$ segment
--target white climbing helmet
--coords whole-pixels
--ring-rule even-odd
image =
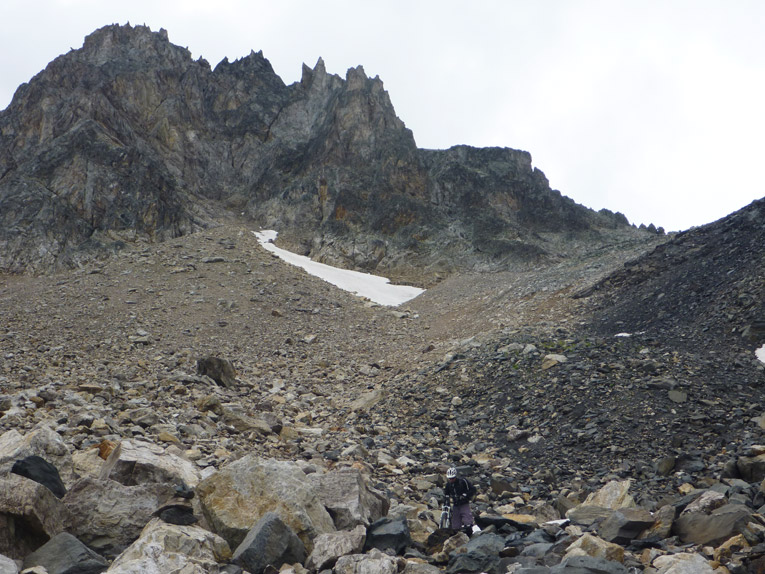
[[[457,469],[454,467],[452,467],[448,469],[446,473],[446,477],[449,479],[456,478],[457,474]]]

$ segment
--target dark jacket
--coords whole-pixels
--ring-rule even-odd
[[[468,480],[462,477],[458,477],[453,481],[448,481],[444,490],[446,497],[452,500],[453,504],[460,505],[468,503],[474,494],[475,493],[475,489]]]

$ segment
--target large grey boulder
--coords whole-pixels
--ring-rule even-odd
[[[199,473],[193,463],[173,453],[158,445],[145,441],[131,439],[121,441],[109,455],[102,467],[100,478],[114,480],[128,486],[152,483],[169,483],[177,485],[185,484],[193,489],[199,482]]]
[[[317,473],[308,475],[309,482],[313,484],[320,499],[331,516],[335,525],[338,530],[350,529],[360,524],[366,527],[388,514],[389,504],[387,497],[380,492],[370,487],[361,472],[356,469],[349,468],[329,472],[321,474]]]
[[[127,486],[112,480],[101,480],[88,477],[79,480],[62,500],[69,512],[68,531],[76,536],[83,542],[104,556],[112,558],[124,550],[140,536],[141,532],[153,515],[166,501],[174,496],[175,491],[172,485],[165,483],[155,483]]]
[[[261,458],[255,455],[248,455],[222,468],[218,472],[199,483],[196,492],[200,502],[202,511],[213,530],[229,542],[232,547],[238,547],[255,523],[268,512],[275,512],[282,520],[303,542],[310,553],[313,547],[313,539],[320,534],[336,531],[330,516],[300,466],[292,462]]]
[[[167,524],[155,517],[144,529],[138,539],[121,554],[117,558],[107,570],[108,574],[134,574],[140,572],[151,573],[180,572],[187,574],[204,574],[220,571],[220,565],[228,562],[232,555],[228,544],[220,537],[204,529],[194,526],[182,526]]]
[[[319,535],[314,541],[314,548],[306,563],[307,568],[319,571],[332,567],[341,556],[361,553],[364,547],[366,536],[366,529],[363,525],[359,525],[352,530],[329,533]]]
[[[42,546],[24,559],[23,570],[37,566],[42,566],[50,574],[97,574],[107,569],[108,563],[104,558],[93,551],[75,537],[68,533],[62,532],[52,538]]]
[[[21,559],[54,536],[64,531],[68,520],[66,506],[49,489],[29,479],[11,473],[8,477],[0,478],[0,553],[15,559]]]
[[[263,574],[268,566],[278,569],[285,564],[305,563],[306,555],[305,546],[292,530],[274,512],[268,512],[256,523],[239,546],[234,552],[233,562],[253,574]]]

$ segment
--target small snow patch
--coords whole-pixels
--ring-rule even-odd
[[[763,346],[755,351],[756,357],[763,363],[765,363],[765,345],[763,345]]]
[[[265,230],[253,233],[264,248],[289,264],[303,268],[307,272],[328,282],[339,288],[369,299],[378,304],[388,306],[398,306],[420,295],[425,290],[410,286],[392,285],[387,278],[349,270],[341,269],[313,261],[307,257],[299,255],[277,247],[273,243],[277,236],[277,232],[272,230]]]
[[[614,336],[616,337],[621,337],[625,338],[630,337],[633,335],[630,333],[619,333]]]

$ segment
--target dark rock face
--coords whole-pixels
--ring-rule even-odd
[[[107,569],[108,565],[106,560],[91,550],[76,538],[70,534],[63,532],[52,538],[45,544],[24,559],[23,565],[24,569],[40,566],[44,567],[48,572],[96,574]]]
[[[233,561],[237,564],[256,574],[262,574],[270,566],[278,568],[284,564],[303,563],[307,556],[305,547],[302,542],[292,530],[281,520],[277,514],[269,512],[255,524],[244,540],[234,553]]]
[[[58,498],[62,498],[66,493],[66,488],[62,480],[56,467],[37,455],[31,455],[14,463],[11,472],[30,479],[48,488]]]
[[[397,116],[379,78],[368,79],[361,67],[349,69],[345,79],[327,73],[321,59],[312,70],[304,66],[302,81],[286,86],[260,52],[234,62],[222,61],[213,71],[205,60],[192,61],[189,51],[169,43],[165,30],[155,33],[144,27],[108,26],[88,35],[82,48],[57,58],[44,71],[18,89],[10,106],[0,116],[0,270],[41,270],[77,263],[121,248],[126,241],[168,239],[206,227],[233,213],[251,218],[255,224],[279,230],[284,245],[329,263],[412,276],[417,265],[434,274],[458,268],[489,268],[538,262],[557,255],[538,233],[599,235],[613,228],[630,229],[623,215],[593,212],[551,190],[542,172],[532,168],[530,154],[510,149],[477,149],[461,146],[445,151],[418,150],[411,132]]]

